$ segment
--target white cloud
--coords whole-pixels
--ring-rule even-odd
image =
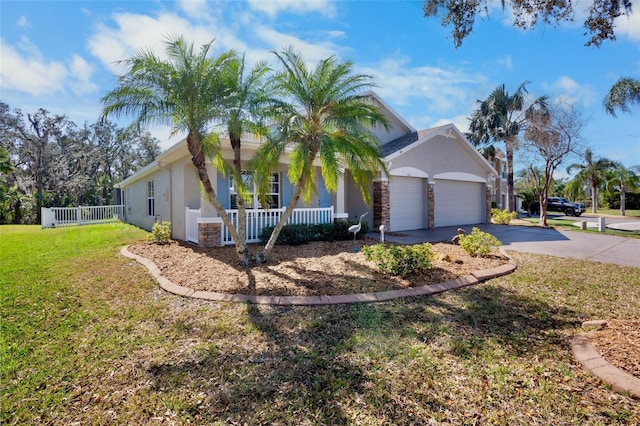
[[[358,71],[374,76],[378,86],[375,90],[386,100],[395,105],[406,105],[415,99],[425,103],[424,110],[432,112],[435,116],[441,116],[445,113],[459,111],[461,106],[465,109],[472,107],[476,99],[477,91],[486,85],[487,78],[477,73],[469,73],[462,69],[445,69],[429,66],[411,67],[409,58],[401,54],[391,58],[386,58],[379,63],[367,68],[360,68]]]
[[[201,18],[204,16],[208,16],[208,8],[206,0],[177,0],[180,6],[190,17],[197,18]]]
[[[451,123],[453,123],[463,134],[469,132],[468,125],[469,127],[469,120],[467,115],[458,115],[448,118],[441,119],[433,123],[430,127],[435,127]]]
[[[97,90],[97,85],[90,80],[94,72],[94,67],[91,65],[83,58],[78,55],[73,55],[69,65],[70,77],[72,78],[71,87],[74,93],[81,95],[94,92]]]
[[[513,65],[512,58],[508,55],[504,57],[499,59],[498,60],[498,64],[505,69],[509,71],[513,70]]]
[[[290,46],[302,54],[304,59],[314,66],[316,62],[338,53],[338,47],[329,41],[314,43],[307,41],[293,35],[279,32],[269,27],[263,26],[259,26],[255,28],[256,35],[272,49],[278,51]]]
[[[595,90],[588,86],[580,84],[568,76],[563,76],[553,83],[543,85],[545,89],[552,92],[551,95],[556,103],[574,104],[578,103],[588,107],[598,101],[598,97]]]
[[[184,35],[186,40],[198,46],[208,43],[215,37],[213,51],[232,48],[241,51],[246,51],[246,44],[235,37],[235,33],[229,28],[220,28],[212,21],[204,21],[200,24],[196,24],[173,13],[163,13],[155,17],[145,15],[126,13],[120,13],[113,16],[116,26],[112,27],[102,24],[98,25],[93,35],[89,37],[88,44],[89,50],[106,66],[114,73],[120,74],[126,71],[118,62],[128,58],[141,49],[150,50],[159,56],[164,58],[165,44],[168,36]]]
[[[640,12],[636,11],[636,12],[627,16],[622,16],[616,19],[616,34],[628,37],[632,41],[636,42],[640,42]]]
[[[28,27],[29,25],[27,18],[24,16],[19,16],[21,17],[17,20],[16,25],[20,27]]]
[[[319,13],[329,17],[335,16],[336,12],[335,2],[328,0],[275,0],[271,1],[259,0],[249,0],[249,4],[253,9],[267,14],[272,17],[276,16],[279,12],[290,12],[299,14],[310,13]]]
[[[64,81],[68,74],[67,70],[61,62],[44,60],[33,44],[27,39],[23,39],[20,45],[20,51],[11,46],[4,40],[0,40],[0,56],[2,60],[0,68],[0,87],[4,90],[20,91],[33,95],[50,94],[63,90]]]

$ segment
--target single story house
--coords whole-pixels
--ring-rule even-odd
[[[390,180],[382,174],[370,185],[374,205],[368,207],[346,169],[335,193],[329,193],[324,186],[319,167],[317,167],[317,191],[308,207],[299,203],[290,222],[322,223],[339,219],[357,220],[363,212],[370,212],[365,218],[373,228],[384,223],[388,231],[395,231],[475,224],[489,222],[493,181],[498,173],[453,124],[417,131],[399,115],[374,92],[370,92],[381,111],[387,118],[391,128],[380,127],[373,130],[380,140],[382,155],[390,173]],[[198,178],[184,139],[169,148],[153,162],[118,184],[127,222],[149,230],[156,221],[170,221],[172,225],[172,238],[209,246],[232,243],[216,211],[201,192]],[[256,241],[261,228],[275,223],[293,195],[293,186],[287,179],[288,158],[282,158],[278,170],[273,171],[271,202],[268,210],[261,209],[256,198],[253,203],[254,208],[247,211],[247,241]],[[234,221],[237,214],[233,179],[222,175],[209,164],[209,174],[219,199]],[[243,159],[248,160],[260,145],[260,141],[249,137],[243,140]],[[229,144],[223,142],[223,155],[231,160],[232,154]]]

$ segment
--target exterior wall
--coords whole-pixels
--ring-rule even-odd
[[[373,230],[373,206],[367,205],[364,200],[360,191],[353,181],[349,172],[345,170],[345,199],[346,213],[348,213],[348,220],[353,221],[358,221],[360,216],[368,210],[369,214],[363,218],[363,222],[368,222],[369,228]],[[373,194],[373,183],[371,183],[368,189],[369,193]]]
[[[390,205],[389,182],[385,180],[378,180],[373,183],[373,222],[374,230],[377,230],[383,223],[388,231],[390,228]]]
[[[153,225],[157,221],[171,221],[170,179],[171,173],[165,169],[161,169],[125,187],[125,213],[127,222],[144,229],[150,231]],[[154,180],[155,216],[149,216],[147,213],[147,181]],[[172,225],[172,229],[176,226]]]
[[[378,137],[381,145],[405,135],[410,131],[396,118],[390,115],[385,116],[389,122],[390,128],[386,129],[382,126],[375,126],[373,129],[374,134]]]
[[[408,151],[404,154],[392,159],[391,173],[395,169],[402,167],[412,167],[428,173],[429,177],[440,173],[457,172],[462,172],[472,174],[486,180],[487,174],[487,170],[486,166],[478,156],[474,155],[467,149],[461,145],[463,142],[442,136],[437,136],[432,139]]]

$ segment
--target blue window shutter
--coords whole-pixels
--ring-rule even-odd
[[[229,208],[229,180],[228,176],[222,176],[219,172],[217,175],[217,193],[218,199],[226,210]]]
[[[294,186],[289,180],[286,172],[281,172],[281,206],[286,208],[290,202],[293,195]]]
[[[331,195],[326,188],[324,180],[321,173],[317,182],[317,187],[319,198],[319,205],[318,207],[322,208],[331,206]]]

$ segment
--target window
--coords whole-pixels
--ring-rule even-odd
[[[270,179],[269,192],[266,194],[268,207],[270,209],[275,208],[279,208],[280,204],[280,190],[279,173],[273,173]],[[245,186],[251,190],[251,191],[247,196],[246,208],[260,208],[260,202],[255,192],[255,188],[251,176],[245,172],[243,172],[242,177]],[[237,203],[238,195],[233,175],[230,178],[230,209],[238,209]]]
[[[154,182],[155,181],[151,180],[147,182],[147,215],[150,216],[155,216],[155,209]]]

